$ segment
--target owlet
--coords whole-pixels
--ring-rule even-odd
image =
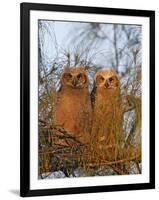
[[[112,69],[109,69],[105,70],[98,70],[94,77],[94,87],[91,94],[93,110],[93,119],[92,132],[92,136],[96,142],[98,147],[100,147],[105,148],[114,146],[118,144],[122,141],[122,120],[123,122],[122,115],[122,108],[120,94],[119,80],[118,76],[114,70]]]
[[[73,136],[78,140],[83,143],[87,142],[88,139],[91,126],[91,118],[92,114],[91,101],[88,89],[88,78],[85,69],[82,67],[65,67],[61,75],[60,80],[61,87],[57,94],[57,98],[55,106],[54,119],[54,123],[63,127],[65,131]]]

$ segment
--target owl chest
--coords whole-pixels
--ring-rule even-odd
[[[82,95],[80,96],[72,94],[72,93],[67,95],[66,93],[64,94],[60,94],[57,99],[55,113],[55,123],[60,124],[62,124],[65,130],[71,133],[78,134],[80,131],[81,133],[81,125],[79,125],[81,122],[81,118],[83,119],[85,111],[88,112],[88,110],[86,102],[86,98],[83,96]],[[83,125],[83,122],[82,123]]]
[[[121,109],[120,99],[119,96],[114,95],[107,93],[109,94],[99,94],[96,96],[96,100],[95,104],[94,113],[96,117],[104,119],[107,121],[112,120],[119,117],[117,116],[120,115]]]
[[[63,114],[68,115],[66,114],[74,115],[79,111],[80,111],[85,104],[85,99],[80,96],[76,94],[64,94],[66,95],[61,94],[61,96],[60,94],[57,100],[57,108],[63,112]]]

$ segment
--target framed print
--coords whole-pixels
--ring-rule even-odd
[[[99,192],[146,189],[155,189],[155,11],[135,10],[95,7],[84,7],[80,6],[21,3],[21,10],[21,158],[20,193],[22,197],[31,196]]]

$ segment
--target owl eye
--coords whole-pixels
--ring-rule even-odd
[[[103,82],[105,80],[104,77],[103,77],[100,75],[98,75],[96,79],[96,83],[99,84]]]
[[[118,87],[119,86],[119,82],[117,77],[115,76],[111,77],[110,76],[109,81],[110,83]]]
[[[77,79],[81,79],[82,78],[82,74],[78,74],[80,75],[77,75]]]
[[[77,79],[82,83],[86,83],[87,79],[86,75],[82,73],[81,73],[77,75]]]
[[[68,80],[72,78],[72,75],[70,73],[66,73],[63,75],[64,79]]]
[[[114,80],[113,79],[112,77],[110,78],[109,79],[110,82]]]
[[[100,80],[103,81],[104,81],[104,79],[101,75]]]

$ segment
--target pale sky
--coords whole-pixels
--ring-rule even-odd
[[[49,68],[49,60],[51,61],[50,62],[56,58],[57,60],[57,54],[58,52],[58,57],[62,56],[64,52],[69,50],[72,56],[75,51],[77,48],[80,52],[80,48],[77,44],[79,40],[78,34],[83,28],[84,27],[88,25],[87,23],[74,22],[52,21],[42,21],[42,22],[47,24],[49,28],[49,35],[47,31],[44,34],[44,41],[43,48],[42,48],[45,55],[45,59],[48,66]],[[106,39],[104,40],[103,40],[97,44],[95,44],[88,49],[90,58],[92,55],[92,58],[93,62],[97,65],[101,65],[105,67],[111,67],[111,62],[114,58],[114,50],[110,41]],[[102,24],[103,30],[107,35],[108,35],[109,39],[113,41],[113,39],[112,24],[104,24],[103,26]],[[118,42],[118,50],[123,47],[125,40],[125,36],[121,34],[120,38],[121,37],[119,41]],[[126,26],[132,27],[141,32],[141,27],[139,26],[132,25],[128,25]],[[128,56],[127,57],[123,58],[122,63],[120,63],[121,67],[126,61],[126,59],[130,59]],[[83,46],[87,45],[87,40],[86,40],[82,47],[83,49]],[[72,43],[73,38],[77,38],[74,43],[73,41]],[[131,53],[131,49],[126,49],[130,51]]]

